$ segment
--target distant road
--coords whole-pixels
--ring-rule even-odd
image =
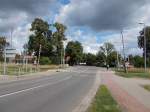
[[[94,67],[89,67],[78,66],[74,67],[68,71],[58,73],[54,75],[39,77],[34,78],[20,81],[16,81],[5,83],[0,84],[0,112],[71,112],[81,101],[91,88],[94,82],[96,74],[98,68]]]

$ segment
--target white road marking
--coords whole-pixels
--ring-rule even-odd
[[[68,79],[72,78],[72,76],[68,76],[70,77],[67,77],[63,79],[53,83],[49,83],[42,85],[30,88],[18,91],[6,94],[0,96],[0,98],[3,98],[4,97],[13,95],[25,92],[36,89],[43,87],[50,86],[48,85],[52,85],[65,81],[66,80],[70,80]]]
[[[30,84],[35,83],[37,83],[41,81],[44,81],[56,78],[54,77],[46,77],[48,78],[38,79],[32,79],[30,80],[31,79],[27,80],[20,80],[12,81],[4,83],[5,84],[12,84],[9,86],[13,86],[18,85],[18,82],[20,86],[20,84],[24,84],[24,82],[19,82],[20,81],[30,81],[32,82],[27,83],[29,84],[32,83]],[[9,85],[3,85],[3,87],[7,86]],[[33,83],[32,80],[34,80],[34,81]],[[14,84],[14,82],[15,82],[15,83]],[[3,84],[3,83],[2,82],[2,84]],[[1,87],[0,86],[0,88],[1,88]]]

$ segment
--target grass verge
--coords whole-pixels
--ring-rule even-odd
[[[109,91],[105,85],[101,85],[92,103],[90,107],[88,108],[87,112],[121,112],[119,105],[117,103],[112,97]]]
[[[116,75],[128,78],[136,78],[134,77],[139,78],[149,78],[150,80],[150,72],[145,73],[143,69],[139,68],[135,68],[133,69],[128,69],[128,73],[125,73],[124,70],[121,69],[119,70],[114,69]]]
[[[133,73],[130,72],[126,73],[118,71],[115,72],[116,75],[128,78],[149,78],[150,80],[150,74],[148,73],[144,74],[146,73],[138,73],[134,72],[136,73],[131,72]]]
[[[150,91],[150,85],[145,85],[143,86],[146,90]]]
[[[6,69],[6,74],[9,75],[13,75],[11,76],[16,75],[23,75],[37,72],[41,72],[46,71],[52,69],[58,69],[59,67],[59,65],[40,65],[38,69],[37,66],[33,65],[29,65],[25,66],[27,65],[22,66],[24,65],[11,64],[7,64]],[[0,70],[0,75],[3,75],[3,66],[1,63]]]

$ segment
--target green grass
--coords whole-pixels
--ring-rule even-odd
[[[150,85],[145,85],[143,86],[146,90],[150,91]]]
[[[125,73],[122,71],[116,71],[115,73],[116,75],[128,78],[150,78],[150,73],[138,72],[131,72]]]
[[[39,71],[38,68],[36,66],[32,65],[27,65],[27,70],[25,66],[24,67],[21,65],[11,64],[7,64],[6,70],[6,74],[9,75],[13,75],[11,76],[16,75],[22,75],[32,73],[39,72],[40,71],[41,72],[46,71],[50,69],[56,69],[60,67],[57,65],[42,65],[38,66],[40,67]],[[1,63],[0,70],[0,75],[3,75],[3,66]],[[20,73],[19,71],[20,68]]]
[[[147,71],[147,73],[145,73],[144,68],[130,68],[129,70],[128,68],[128,73],[125,73],[123,69],[118,70],[116,69],[112,69],[114,70],[116,75],[128,78],[147,78],[148,79],[149,78],[150,80],[150,71]]]
[[[106,86],[102,85],[101,85],[93,101],[91,105],[88,109],[87,112],[121,112],[119,105],[117,103],[112,97]]]

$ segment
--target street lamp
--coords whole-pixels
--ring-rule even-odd
[[[140,25],[144,25],[144,62],[145,72],[146,74],[147,68],[147,62],[146,49],[147,51],[146,46],[146,27],[145,23],[139,23]]]

